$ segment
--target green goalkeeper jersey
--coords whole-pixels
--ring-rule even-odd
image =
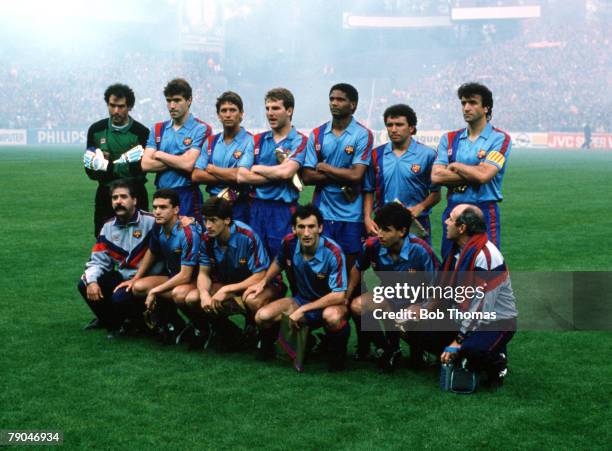
[[[117,159],[128,150],[139,145],[145,147],[149,134],[148,128],[129,117],[128,124],[121,128],[114,127],[110,118],[101,120],[91,125],[87,135],[87,149],[93,151],[97,148],[101,149],[109,163],[106,172],[85,169],[89,178],[97,181],[101,184],[107,185],[111,182],[118,179],[126,179],[133,182],[146,183],[146,179],[141,169],[140,161],[132,163],[120,163],[114,164],[113,161]]]

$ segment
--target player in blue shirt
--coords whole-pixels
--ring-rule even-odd
[[[151,235],[149,247],[136,273],[132,279],[119,285],[116,289],[124,287],[128,291],[132,291],[137,296],[146,296],[145,305],[148,311],[157,311],[164,324],[163,338],[174,341],[178,332],[184,328],[184,322],[178,313],[172,296],[180,296],[181,292],[188,290],[198,261],[200,238],[200,231],[197,225],[184,226],[179,219],[179,195],[171,189],[160,189],[153,194],[153,213],[155,217],[156,225]],[[162,260],[165,265],[166,275],[145,276],[146,272],[156,260]]]
[[[298,328],[304,323],[313,328],[324,326],[327,332],[328,344],[329,369],[333,371],[343,369],[345,364],[346,348],[350,330],[347,320],[347,310],[344,299],[347,287],[345,257],[340,247],[332,240],[322,235],[322,216],[319,210],[311,204],[298,207],[292,218],[293,233],[284,238],[281,250],[261,281],[247,290],[244,295],[247,299],[251,296],[259,296],[284,269],[292,285],[293,296],[280,299],[269,304],[258,310],[255,319],[261,331],[262,344],[261,356],[272,356],[274,351],[273,344],[278,334],[278,326],[283,314],[289,315],[289,319],[294,328]]]
[[[401,279],[402,283],[410,282],[415,283],[416,279],[426,282],[431,281],[440,264],[433,250],[427,242],[409,233],[412,217],[408,210],[399,204],[393,202],[384,205],[376,211],[375,218],[377,229],[377,237],[372,237],[366,240],[356,263],[350,271],[347,293],[351,293],[360,283],[361,273],[372,267],[379,278],[384,277],[386,272],[403,272],[407,275]],[[383,371],[392,371],[400,355],[399,342],[399,332],[387,331],[385,335],[379,330],[371,330],[379,327],[378,322],[368,325],[370,332],[362,331],[361,324],[362,313],[373,306],[371,293],[365,293],[351,300],[350,305],[352,315],[358,331],[358,347],[355,359],[360,360],[368,360],[370,353],[370,341],[372,341],[377,349],[379,367]],[[411,358],[416,358],[416,353],[411,351]],[[387,279],[385,285],[390,285]]]
[[[438,155],[432,170],[432,179],[434,183],[447,186],[448,190],[447,205],[442,218],[443,227],[442,250],[442,257],[446,258],[453,244],[446,236],[446,220],[454,207],[459,204],[465,203],[477,206],[484,212],[489,239],[499,248],[501,243],[501,227],[498,203],[502,201],[502,183],[512,145],[510,135],[490,125],[493,106],[493,97],[491,92],[486,86],[476,83],[465,83],[458,88],[458,96],[461,102],[466,128],[446,133],[441,138],[438,148]]]
[[[259,237],[249,226],[242,222],[232,220],[232,205],[222,198],[212,197],[205,202],[203,207],[206,229],[202,236],[199,263],[200,267],[196,286],[184,297],[178,301],[185,302],[191,311],[200,318],[199,323],[211,322],[221,345],[237,344],[236,327],[226,316],[242,310],[248,319],[253,319],[256,311],[271,300],[280,297],[284,292],[284,287],[281,282],[267,288],[258,296],[243,300],[244,291],[261,280],[270,265],[269,258]]]
[[[436,157],[435,150],[424,145],[412,138],[416,133],[417,117],[413,109],[403,103],[386,108],[383,116],[390,141],[374,149],[372,153],[372,162],[368,169],[364,182],[364,219],[366,231],[369,235],[377,235],[378,227],[371,217],[374,210],[389,202],[398,201],[407,208],[425,229],[426,233],[425,240],[431,244],[431,231],[429,215],[431,208],[440,201],[440,188],[431,182],[431,170]]]
[[[309,136],[304,167],[304,183],[315,186],[313,203],[320,208],[324,221],[323,225],[324,233],[338,242],[347,256],[347,263],[350,268],[361,246],[364,234],[363,217],[363,197],[361,192],[363,177],[370,162],[373,139],[372,132],[356,121],[353,116],[358,104],[358,92],[352,85],[343,83],[332,86],[329,95],[329,103],[332,120],[315,129]]]
[[[295,130],[291,123],[295,102],[292,92],[284,88],[276,88],[269,91],[265,97],[266,116],[272,130],[255,135],[254,166],[250,169],[240,168],[238,172],[238,182],[254,185],[251,193],[250,224],[261,238],[271,258],[275,257],[279,250],[282,239],[291,231],[291,217],[296,207],[300,192],[302,188],[298,173],[304,162],[307,138]]]
[[[233,203],[233,215],[234,219],[249,223],[248,187],[237,185],[237,174],[240,167],[249,168],[253,165],[254,137],[240,126],[243,118],[243,103],[241,97],[236,93],[229,91],[224,93],[217,99],[216,106],[218,117],[223,126],[223,132],[208,138],[204,149],[195,164],[195,168],[192,174],[192,180],[197,183],[207,183],[206,189],[210,196],[217,196],[226,189],[229,190],[222,196]]]
[[[198,187],[192,183],[190,174],[206,140],[212,133],[212,128],[204,122],[196,118],[189,112],[192,101],[192,88],[185,79],[174,79],[168,83],[164,89],[164,93],[171,120],[158,123],[151,129],[141,164],[143,171],[157,173],[154,185],[158,188],[171,188],[178,193],[180,200],[180,215],[197,216],[203,199]]]

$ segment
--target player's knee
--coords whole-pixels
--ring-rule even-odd
[[[355,316],[360,316],[362,312],[362,301],[361,296],[358,296],[352,300],[350,306],[350,310],[352,315]]]
[[[255,315],[255,321],[258,327],[264,327],[268,325],[271,321],[273,319],[271,313],[265,308],[261,308],[259,309],[258,309]]]
[[[135,295],[142,296],[146,295],[149,289],[149,288],[148,284],[144,281],[140,280],[136,280],[132,286],[132,290]]]
[[[184,304],[185,302],[186,295],[188,294],[188,290],[183,287],[178,287],[174,288],[171,293],[173,301],[177,304]]]
[[[345,307],[341,306],[332,306],[324,309],[322,313],[323,320],[327,328],[335,328],[345,319],[347,311]]]
[[[186,294],[184,301],[187,306],[192,308],[196,307],[200,305],[200,298],[198,290],[191,290],[190,292]]]

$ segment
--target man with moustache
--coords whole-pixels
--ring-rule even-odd
[[[218,98],[216,104],[216,109],[219,120],[223,126],[223,132],[209,137],[206,142],[203,150],[196,162],[191,178],[194,183],[207,183],[206,191],[212,196],[221,195],[233,204],[233,218],[248,224],[249,220],[248,191],[245,186],[237,185],[237,176],[240,168],[249,168],[253,165],[254,137],[240,125],[244,115],[242,98],[236,93],[231,91],[226,91]]]
[[[291,232],[291,216],[296,207],[300,192],[302,188],[298,173],[304,162],[307,138],[291,126],[295,103],[294,97],[288,89],[276,88],[267,92],[265,99],[266,116],[271,129],[255,136],[254,165],[250,170],[241,166],[238,171],[238,183],[247,183],[253,185],[249,224],[261,238],[271,258],[277,255],[283,237]]]
[[[497,248],[501,248],[501,224],[498,204],[503,200],[502,191],[502,183],[512,145],[510,135],[503,131],[492,126],[489,122],[492,116],[493,98],[491,91],[484,85],[477,83],[466,83],[459,87],[457,94],[462,106],[463,116],[467,124],[466,128],[446,133],[441,138],[438,148],[438,154],[432,170],[432,183],[448,186],[447,206],[442,217],[443,231],[441,255],[443,259],[447,257],[453,242],[446,237],[446,221],[454,207],[463,203],[475,205],[483,212],[489,238]]]
[[[84,164],[86,173],[89,178],[98,182],[95,198],[94,219],[94,236],[98,236],[104,223],[114,215],[110,194],[109,186],[114,180],[122,179],[128,181],[131,185],[141,210],[148,210],[148,195],[145,187],[146,179],[140,167],[140,160],[149,135],[148,129],[129,115],[135,103],[134,91],[129,86],[122,84],[113,84],[106,89],[104,96],[110,117],[96,122],[89,127],[87,135],[87,149],[84,156]]]
[[[143,171],[156,173],[155,185],[157,189],[166,188],[172,189],[178,194],[180,201],[180,215],[199,217],[199,213],[202,202],[202,195],[198,186],[191,181],[191,172],[207,138],[212,134],[212,127],[189,113],[192,102],[192,88],[186,80],[178,78],[169,82],[163,90],[171,120],[157,123],[151,130],[141,163]]]
[[[90,259],[86,265],[86,269],[78,285],[78,289],[87,304],[96,316],[85,329],[94,329],[106,327],[110,331],[118,330],[124,319],[135,316],[141,310],[134,302],[131,295],[124,289],[115,289],[123,282],[131,279],[135,274],[146,252],[155,221],[150,213],[137,209],[138,199],[131,184],[120,179],[111,184],[110,193],[111,203],[115,216],[104,224],[93,248]]]
[[[417,115],[409,105],[397,104],[386,109],[383,116],[390,141],[372,150],[372,162],[368,169],[364,183],[364,219],[366,231],[369,235],[376,235],[378,231],[377,223],[371,218],[373,211],[390,202],[399,201],[424,228],[427,234],[424,238],[431,245],[431,232],[429,212],[440,200],[440,188],[432,184],[431,179],[432,165],[436,158],[436,151],[415,140],[412,136],[416,134]]]

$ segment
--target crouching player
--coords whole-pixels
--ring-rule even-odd
[[[453,242],[452,250],[444,261],[442,274],[444,283],[450,286],[470,285],[481,289],[484,295],[472,297],[461,302],[456,299],[454,307],[450,312],[450,319],[456,321],[459,331],[407,333],[406,340],[432,352],[438,354],[442,363],[467,361],[467,367],[477,372],[486,374],[488,383],[493,386],[501,385],[507,372],[507,344],[513,336],[516,328],[517,309],[508,271],[503,256],[494,244],[487,238],[487,225],[482,211],[476,206],[461,203],[452,209],[446,221],[446,238]],[[468,275],[468,281],[464,282]]]
[[[370,237],[364,244],[357,260],[350,272],[347,294],[360,285],[361,273],[372,267],[380,279],[384,272],[402,272],[407,275],[401,279],[404,283],[410,277],[425,278],[426,283],[430,282],[439,268],[439,262],[434,252],[427,242],[409,233],[412,220],[411,212],[398,203],[393,202],[384,205],[376,211],[374,220],[377,231],[377,237]],[[368,306],[372,306],[371,293],[365,293],[351,300],[350,307],[357,329],[358,337],[356,360],[369,360],[371,343],[375,344],[379,366],[382,371],[388,372],[394,369],[400,356],[400,333],[395,331],[371,330],[367,332],[361,329],[361,319]],[[411,360],[422,358],[423,353],[411,348]],[[380,327],[378,321],[369,321],[368,327]]]
[[[320,211],[311,204],[306,206],[299,206],[292,217],[292,232],[283,239],[279,253],[261,281],[247,290],[244,297],[259,296],[284,269],[292,283],[293,297],[286,297],[270,303],[258,310],[255,319],[261,331],[261,357],[272,357],[274,353],[274,342],[278,336],[279,324],[283,314],[287,314],[293,327],[297,328],[306,323],[312,328],[325,327],[328,340],[328,363],[330,371],[342,370],[345,366],[346,350],[350,329],[347,320],[347,309],[344,301],[347,287],[345,257],[340,247],[332,240],[322,235],[323,221]]]
[[[232,350],[238,346],[240,337],[238,328],[227,316],[240,311],[246,314],[247,324],[253,324],[255,312],[270,301],[283,295],[285,289],[281,282],[270,285],[255,296],[247,298],[242,294],[248,287],[258,283],[264,276],[269,266],[269,258],[258,235],[246,223],[232,220],[232,205],[222,198],[211,197],[204,203],[203,210],[206,229],[202,235],[197,286],[192,288],[183,298],[190,311],[202,321],[211,321],[217,349]]]
[[[189,290],[194,270],[197,265],[200,240],[200,231],[197,225],[183,225],[179,219],[179,196],[173,189],[158,189],[153,196],[153,209],[156,225],[151,236],[149,247],[134,278],[119,285],[117,289],[124,288],[137,296],[145,297],[145,305],[148,311],[156,313],[162,340],[169,344],[175,342],[178,335],[185,327],[185,323],[179,314],[173,301],[173,295],[179,297],[181,293]],[[164,263],[166,275],[145,276],[146,272],[156,260],[160,260]]]
[[[131,294],[123,288],[117,289],[125,281],[133,277],[147,250],[150,237],[155,221],[151,214],[137,209],[138,200],[135,195],[133,186],[126,181],[118,180],[110,185],[111,206],[114,212],[114,218],[104,223],[78,286],[79,291],[88,305],[96,316],[85,329],[107,328],[111,333],[119,329],[124,321],[137,315],[139,308],[133,301]]]

